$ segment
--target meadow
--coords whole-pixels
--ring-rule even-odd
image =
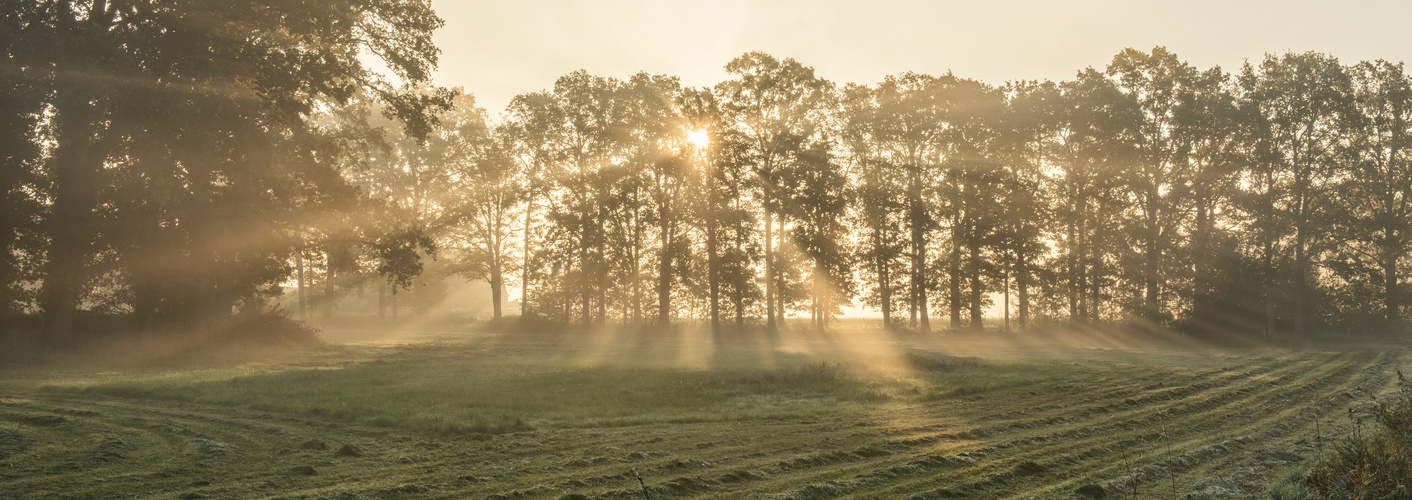
[[[650,499],[684,498],[1295,498],[1304,493],[1295,479],[1345,436],[1362,431],[1377,400],[1388,396],[1409,359],[1402,344],[1384,340],[1305,342],[1297,347],[1213,345],[1182,337],[1136,340],[1097,333],[1046,336],[997,333],[892,334],[856,322],[822,334],[800,326],[779,333],[713,337],[701,331],[516,333],[463,329],[428,331],[328,329],[324,346],[287,353],[179,353],[138,361],[115,357],[73,357],[0,367],[0,498],[329,498]]]

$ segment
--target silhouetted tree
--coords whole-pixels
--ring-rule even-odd
[[[1348,68],[1358,121],[1347,136],[1351,171],[1338,190],[1337,212],[1344,217],[1336,221],[1337,236],[1358,259],[1367,261],[1380,284],[1384,318],[1390,326],[1401,326],[1400,263],[1407,256],[1409,242],[1408,225],[1412,212],[1412,165],[1408,151],[1412,146],[1412,82],[1404,72],[1402,65],[1380,60],[1360,63]]]
[[[1264,191],[1270,195],[1270,214],[1276,219],[1265,224],[1268,229],[1287,228],[1291,235],[1294,329],[1300,333],[1307,330],[1314,304],[1310,300],[1315,250],[1327,242],[1327,211],[1334,179],[1340,174],[1340,141],[1354,113],[1350,79],[1336,59],[1327,55],[1311,52],[1299,54],[1269,55],[1257,67],[1246,64],[1241,75],[1242,92],[1260,112],[1265,123],[1269,167],[1265,171],[1272,186]],[[1265,272],[1274,274],[1268,264]]]
[[[773,330],[784,306],[780,296],[781,274],[777,272],[779,256],[775,254],[776,215],[780,210],[781,196],[776,176],[781,164],[816,134],[828,88],[827,82],[815,76],[813,69],[790,59],[780,60],[761,52],[749,52],[729,62],[725,68],[734,78],[720,83],[720,89],[734,108],[742,136],[746,138],[751,150],[764,218],[766,322],[767,328]]]

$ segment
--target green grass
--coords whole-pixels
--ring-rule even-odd
[[[119,495],[161,498],[334,497],[344,494],[388,498],[635,498],[640,494],[632,468],[643,474],[654,498],[820,498],[898,498],[958,495],[979,498],[1070,498],[1080,487],[1105,489],[1111,498],[1199,498],[1225,486],[1240,487],[1238,498],[1267,498],[1266,489],[1313,463],[1315,429],[1327,445],[1355,430],[1349,425],[1325,425],[1387,386],[1406,358],[1398,345],[1307,350],[1114,345],[1106,339],[1085,344],[955,335],[909,337],[858,330],[830,336],[812,333],[716,342],[686,333],[673,337],[611,332],[583,335],[456,333],[379,339],[263,358],[123,360],[67,359],[40,366],[0,368],[0,498],[86,498]],[[360,447],[362,458],[334,454],[343,443]],[[1297,463],[1271,459],[1273,453],[1305,459]]]
[[[0,388],[26,386],[44,392],[83,392],[121,397],[193,402],[332,419],[343,422],[443,433],[502,433],[537,428],[605,427],[642,424],[783,419],[805,416],[832,417],[861,410],[858,406],[907,400],[928,401],[1016,388],[1064,377],[1066,367],[1044,363],[991,363],[911,350],[900,357],[845,361],[813,361],[798,355],[771,356],[772,368],[752,368],[744,355],[721,361],[711,369],[642,365],[580,366],[542,362],[539,355],[473,356],[432,359],[375,359],[332,366],[310,368],[245,365],[215,370],[115,373],[73,375],[50,381],[32,380],[0,384]],[[878,371],[870,368],[879,363],[904,371]]]

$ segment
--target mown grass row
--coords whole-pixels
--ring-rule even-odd
[[[642,472],[654,497],[738,498],[749,491],[797,498],[942,496],[1063,498],[1087,482],[1153,493],[1156,478],[1134,476],[1157,465],[1188,478],[1218,471],[1264,447],[1285,445],[1319,415],[1328,414],[1341,391],[1375,382],[1373,372],[1400,357],[1349,350],[1312,355],[1285,352],[1215,358],[1192,353],[1182,364],[1148,365],[1140,352],[1120,361],[1073,358],[1066,362],[997,362],[914,351],[886,360],[882,369],[854,359],[786,358],[772,367],[720,366],[709,370],[635,366],[543,366],[519,371],[522,360],[496,360],[469,367],[467,357],[399,357],[394,361],[245,373],[185,380],[174,374],[109,374],[4,392],[0,413],[53,414],[58,410],[93,412],[52,428],[33,428],[0,419],[0,429],[16,429],[36,442],[14,468],[27,472],[0,484],[0,497],[7,492],[67,492],[79,497],[117,489],[173,498],[189,493],[246,491],[317,497],[348,493],[455,498],[475,497],[554,498],[574,494],[603,498],[633,498],[636,483],[627,469]],[[123,459],[65,470],[93,456],[108,435],[132,446]],[[367,456],[354,459],[299,447],[309,438],[361,446]],[[1238,436],[1256,436],[1215,458],[1202,451]],[[227,444],[240,452],[214,460],[212,443]],[[286,470],[304,464],[319,470],[316,476],[291,475]],[[508,420],[473,427],[474,416],[498,415]],[[418,415],[451,413],[440,425],[419,419]],[[1172,457],[1190,457],[1179,468]]]

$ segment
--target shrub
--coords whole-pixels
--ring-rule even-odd
[[[311,327],[305,323],[277,313],[239,315],[232,324],[218,333],[215,338],[218,343],[250,347],[303,347],[319,345],[321,341],[317,335],[318,329]]]
[[[1359,432],[1335,448],[1327,458],[1311,470],[1304,484],[1323,498],[1334,498],[1356,500],[1395,499],[1412,498],[1412,384],[1399,370],[1398,375],[1400,390],[1391,400],[1378,403],[1374,411],[1375,420],[1379,428],[1368,434]]]

